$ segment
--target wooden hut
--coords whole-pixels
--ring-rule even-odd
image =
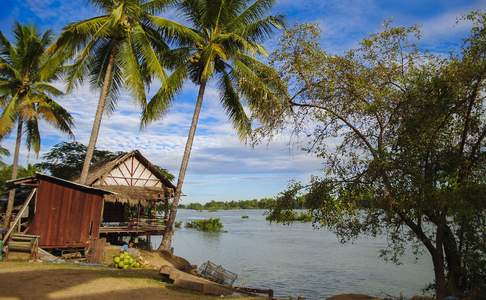
[[[86,248],[90,241],[98,238],[101,221],[103,204],[103,196],[111,194],[111,192],[42,174],[36,174],[35,176],[8,181],[9,188],[31,188],[31,193],[18,213],[11,227],[11,231],[15,229],[21,233],[39,237],[38,245],[42,248]]]
[[[100,228],[100,235],[105,236],[112,243],[125,236],[146,236],[149,243],[151,235],[161,235],[165,227],[170,200],[174,195],[175,187],[163,174],[158,167],[153,164],[137,150],[120,155],[112,160],[93,167],[89,173],[86,184],[90,186],[113,192],[104,196],[103,218]]]

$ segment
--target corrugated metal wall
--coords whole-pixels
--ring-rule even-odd
[[[27,233],[41,236],[40,237],[39,247],[50,248],[85,247],[91,236],[98,238],[103,202],[102,196],[64,186],[60,184],[40,179],[38,187],[36,205],[34,218]]]

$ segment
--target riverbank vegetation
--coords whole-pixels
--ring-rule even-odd
[[[282,222],[307,221],[310,214],[296,213],[295,209],[308,209],[315,223],[334,231],[342,242],[352,240],[361,235],[387,235],[388,246],[381,252],[384,258],[396,262],[410,245],[418,252],[426,250],[432,258],[435,280],[431,285],[439,299],[452,295],[462,298],[475,298],[486,293],[486,143],[486,13],[474,12],[462,19],[472,24],[470,34],[448,55],[435,55],[420,43],[420,30],[416,27],[393,27],[387,22],[383,31],[365,38],[358,47],[337,55],[322,49],[319,29],[313,24],[302,24],[285,31],[269,62],[263,45],[284,25],[282,16],[270,14],[274,1],[259,0],[227,1],[92,1],[100,16],[67,24],[56,40],[51,31],[41,32],[33,26],[15,24],[13,35],[0,33],[0,73],[1,91],[0,142],[9,134],[15,135],[12,167],[1,163],[0,189],[7,176],[14,179],[23,174],[30,175],[38,168],[69,180],[80,172],[80,183],[84,183],[91,165],[118,153],[96,152],[95,148],[103,116],[114,111],[122,90],[127,90],[142,110],[142,127],[159,120],[167,111],[187,80],[199,88],[172,205],[160,250],[170,250],[177,208],[184,208],[213,211],[223,209],[270,209],[268,220]],[[207,86],[217,89],[222,106],[241,140],[257,143],[287,131],[311,139],[306,150],[322,160],[326,170],[306,183],[294,182],[275,199],[179,204],[183,184]],[[40,154],[42,125],[48,123],[69,137],[73,137],[74,119],[57,101],[65,93],[54,86],[62,78],[68,93],[87,79],[92,88],[99,91],[99,99],[87,148],[74,142],[56,145],[36,167],[19,168],[19,154],[23,138],[29,151]],[[205,231],[221,231],[223,227],[219,219],[190,221],[186,226]],[[183,24],[159,16],[169,8],[186,16]],[[10,224],[16,190],[10,190],[4,225]],[[146,93],[153,82],[161,83],[149,100]],[[0,146],[0,159],[9,154]],[[6,36],[14,36],[12,43]]]
[[[185,227],[188,228],[206,232],[222,232],[224,227],[219,218],[210,218],[208,219],[193,220],[186,222]]]
[[[276,198],[263,198],[261,199],[244,200],[228,201],[210,201],[203,204],[199,203],[179,204],[179,208],[185,209],[202,210],[214,211],[221,210],[246,209],[269,209],[275,206],[276,202]],[[292,199],[292,203],[288,205],[290,205],[295,209],[302,209],[306,208],[305,203],[303,197],[296,199]]]
[[[301,222],[305,223],[312,222],[313,220],[312,216],[309,212],[305,211],[298,211],[290,210],[280,211],[273,209],[272,209],[266,217],[266,221],[281,223],[286,224],[290,224],[293,222]],[[274,215],[277,214],[279,215]]]
[[[363,40],[359,47],[340,55],[332,55],[320,47],[319,29],[312,25],[300,25],[286,32],[273,56],[273,62],[295,93],[287,102],[294,108],[291,114],[285,116],[280,125],[266,128],[267,132],[283,130],[288,124],[285,118],[292,118],[291,129],[312,139],[306,149],[322,159],[326,171],[319,176],[312,177],[309,184],[294,182],[280,194],[270,214],[272,220],[287,221],[293,200],[302,196],[312,212],[314,222],[335,232],[341,241],[353,240],[360,235],[387,235],[388,246],[382,250],[382,257],[398,263],[401,255],[411,246],[416,252],[427,251],[433,262],[435,278],[430,287],[435,289],[437,300],[452,295],[462,299],[477,299],[486,294],[486,230],[486,110],[486,14],[471,13],[465,19],[474,26],[458,51],[450,56],[434,55],[418,47],[420,33],[418,27],[392,27],[388,23],[383,31]]]

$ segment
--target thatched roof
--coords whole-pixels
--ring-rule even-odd
[[[137,150],[120,155],[109,161],[93,166],[89,173],[86,184],[92,186],[101,188],[113,192],[114,194],[105,196],[105,201],[136,204],[140,203],[145,205],[152,201],[163,201],[172,196],[175,190],[175,186],[160,172],[159,168],[154,165]]]
[[[143,206],[148,206],[150,202],[154,202],[165,201],[172,196],[171,191],[164,190],[157,188],[142,187],[124,186],[102,186],[103,189],[109,191],[113,192],[113,194],[104,196],[105,201],[114,202],[129,203],[133,205],[140,203]]]

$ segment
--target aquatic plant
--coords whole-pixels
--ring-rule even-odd
[[[194,229],[201,231],[210,232],[220,232],[224,229],[222,228],[224,227],[219,218],[209,218],[211,219],[192,220],[186,223],[184,227]]]

